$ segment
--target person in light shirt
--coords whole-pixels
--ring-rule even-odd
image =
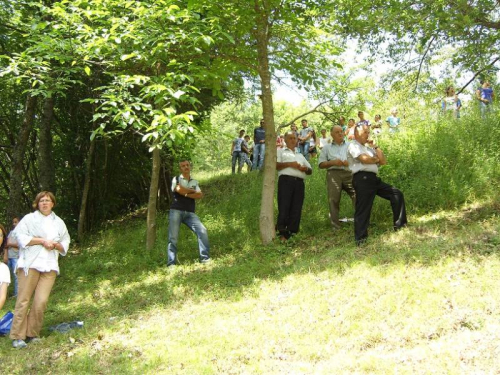
[[[327,169],[326,179],[328,196],[330,222],[333,230],[341,229],[341,225],[339,218],[340,203],[342,190],[346,192],[355,203],[355,192],[352,183],[352,176],[347,159],[347,152],[348,144],[344,139],[344,133],[342,129],[338,124],[331,128],[332,143],[327,145],[321,152],[319,159],[319,169]]]
[[[2,308],[6,300],[8,287],[11,281],[9,268],[6,263],[8,261],[6,245],[7,243],[7,234],[5,229],[0,223],[0,285],[0,309]]]
[[[70,238],[65,223],[52,210],[56,204],[56,199],[53,193],[46,191],[42,191],[37,195],[33,204],[34,212],[27,215],[19,222],[14,231],[14,235],[19,246],[19,257],[17,265],[18,289],[18,294],[15,307],[14,317],[10,333],[14,348],[23,348],[30,342],[38,341],[48,300],[57,275],[59,274],[59,265],[58,261],[59,255],[66,256],[70,242]],[[29,306],[33,296],[33,301],[30,309]]]
[[[304,180],[307,175],[312,175],[312,170],[311,166],[304,156],[296,150],[297,141],[297,137],[292,131],[288,131],[285,135],[285,142],[286,146],[282,149],[278,150],[276,168],[278,171],[278,215],[276,227],[282,242],[286,241],[293,235],[299,232],[300,221],[305,189]]]
[[[326,146],[332,142],[332,138],[326,136],[326,129],[321,129],[320,134],[321,132],[321,135],[319,139],[319,147],[321,151],[325,146]]]
[[[379,165],[384,165],[387,163],[386,158],[381,149],[370,140],[368,140],[370,133],[370,127],[366,125],[355,126],[355,140],[350,143],[347,150],[347,159],[351,170],[353,174],[353,185],[355,190],[356,198],[354,219],[355,239],[357,246],[366,241],[368,234],[368,230],[372,206],[376,195],[390,201],[393,213],[393,226],[394,230],[398,230],[407,225],[407,222],[404,197],[401,191],[393,186],[383,182],[378,176]]]

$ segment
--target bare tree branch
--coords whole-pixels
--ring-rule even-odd
[[[482,69],[475,73],[473,77],[456,93],[457,95],[463,92],[469,85],[471,83],[476,79],[478,75],[479,75],[486,70],[492,66],[498,61],[500,60],[500,56],[496,58],[492,61],[492,62]]]
[[[414,91],[416,91],[418,86],[418,83],[421,71],[425,58],[429,51],[433,43],[436,38],[436,35],[433,35],[433,36],[429,42],[427,47],[421,59],[420,60],[419,66],[415,83],[415,86]]]
[[[321,106],[329,102],[329,100],[324,100],[326,101],[321,102],[311,110],[301,114],[293,119],[289,122],[284,124],[279,125],[277,130],[279,130],[288,126],[289,126],[302,117],[312,113],[320,112],[319,109]]]

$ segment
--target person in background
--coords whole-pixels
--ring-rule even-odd
[[[398,112],[396,108],[393,108],[391,111],[391,116],[389,116],[386,120],[389,126],[389,132],[391,133],[395,133],[399,131],[399,128],[401,121],[399,117],[397,117]]]
[[[294,123],[292,123],[290,127],[291,131],[295,134],[297,141],[296,149],[297,148],[298,150],[299,146],[299,142],[298,137],[299,137],[299,133],[297,129],[297,125]]]
[[[301,153],[296,152],[296,148],[297,140],[295,135],[292,131],[288,131],[285,135],[285,147],[277,151],[277,159],[276,168],[278,172],[278,215],[276,227],[282,242],[286,241],[293,235],[299,232],[300,222],[305,190],[304,180],[307,175],[312,175],[312,169],[310,164]]]
[[[455,94],[455,90],[453,86],[448,86],[445,91],[445,96],[442,101],[442,110],[443,114],[452,118],[459,118],[459,111],[458,104],[459,100],[457,95]]]
[[[359,120],[356,124],[357,126],[361,125],[365,125],[369,126],[371,125],[369,120],[365,119],[365,113],[362,111],[358,111],[358,116]]]
[[[344,132],[344,134],[347,129],[346,120],[344,116],[340,116],[338,121],[338,125],[342,128],[343,132]]]
[[[66,256],[70,242],[70,237],[65,224],[52,210],[56,205],[56,199],[53,193],[46,191],[42,191],[37,195],[33,204],[34,212],[23,217],[13,232],[19,246],[19,257],[17,267],[17,275],[19,283],[18,296],[16,302],[14,316],[10,334],[14,348],[21,348],[26,347],[27,343],[39,341],[39,336],[43,322],[44,314],[52,288],[59,273],[59,265],[58,261],[59,255]],[[33,302],[28,312],[29,304],[33,297]]]
[[[8,257],[8,266],[14,278],[14,286],[13,297],[17,297],[18,289],[18,281],[16,273],[16,269],[19,256],[18,245],[16,240],[14,236],[14,232],[15,228],[19,222],[19,217],[14,217],[12,221],[12,228],[9,234],[7,239]]]
[[[491,112],[491,106],[495,98],[495,95],[489,81],[485,79],[480,81],[481,85],[476,91],[476,97],[480,103],[480,110],[482,118],[485,118],[487,114]]]
[[[312,133],[309,144],[309,151],[310,157],[315,158],[317,155],[317,147],[318,139],[316,133],[314,129],[312,129]]]
[[[246,135],[244,139],[245,139],[246,143],[246,146],[248,150],[249,154],[248,158],[250,162],[250,169],[248,170],[252,170],[253,166],[253,157],[254,143],[251,139],[249,135]],[[248,163],[247,164],[248,166]]]
[[[252,153],[252,149],[250,145],[250,136],[246,135],[245,134],[244,141],[242,144],[242,148],[244,161],[247,165],[247,172],[251,171],[252,165],[251,159]]]
[[[326,178],[330,216],[330,222],[333,230],[340,229],[341,225],[339,218],[339,210],[342,190],[347,192],[354,204],[355,200],[355,192],[352,183],[352,175],[347,160],[347,149],[348,145],[345,141],[344,137],[344,133],[339,125],[336,125],[331,128],[331,134],[333,141],[322,149],[318,162],[320,169],[327,169]]]
[[[370,140],[368,140],[370,133],[370,127],[366,125],[362,125],[355,128],[355,140],[349,143],[347,151],[347,158],[349,167],[353,174],[353,184],[356,196],[354,220],[355,239],[356,245],[360,245],[367,240],[372,206],[376,195],[390,201],[393,213],[393,226],[394,230],[398,230],[407,225],[407,221],[404,197],[401,191],[393,186],[383,182],[378,176],[378,167],[387,163],[386,158],[381,149]]]
[[[299,133],[298,139],[299,143],[299,150],[302,155],[307,159],[305,160],[309,160],[309,151],[310,139],[312,135],[312,130],[313,129],[308,126],[308,122],[305,118],[301,122],[302,128]]]
[[[265,138],[264,119],[261,119],[260,123],[260,127],[254,129],[254,140],[253,159],[252,170],[261,170],[264,162],[265,150]]]
[[[462,107],[462,103],[460,99],[461,98],[457,98],[457,113],[456,111],[457,119],[461,118],[460,117],[460,111]]]
[[[184,159],[179,162],[180,175],[173,178],[172,183],[173,200],[169,212],[168,242],[167,251],[167,267],[172,267],[176,265],[177,259],[177,250],[178,236],[181,224],[185,224],[189,229],[195,233],[198,239],[200,263],[206,263],[210,261],[209,250],[210,249],[207,230],[197,215],[195,214],[196,200],[201,199],[203,195],[197,180],[191,178],[191,161]]]
[[[326,146],[332,142],[332,139],[329,135],[327,138],[326,133],[326,129],[321,129],[320,134],[321,132],[321,135],[319,139],[319,147],[321,151],[325,146]]]
[[[277,149],[283,148],[285,144],[284,141],[284,136],[278,133],[277,136],[276,141],[276,145]]]
[[[6,248],[7,240],[7,234],[5,229],[0,223],[0,254],[1,258],[0,263],[0,309],[2,309],[7,297],[7,293],[8,287],[11,281],[9,269],[6,263],[8,260]]]
[[[354,135],[355,123],[355,120],[352,118],[348,120],[347,130],[346,128],[345,133],[345,134],[347,138],[349,141],[354,139]]]
[[[239,135],[239,137],[234,139],[232,143],[231,149],[232,161],[232,174],[235,174],[235,169],[236,163],[238,160],[238,173],[242,173],[241,172],[244,162],[244,152],[242,149],[242,145],[244,141],[244,138],[245,130],[240,130]]]
[[[371,125],[374,135],[378,135],[381,134],[382,130],[382,125],[383,125],[380,114],[376,114],[378,115],[375,115],[374,123]]]

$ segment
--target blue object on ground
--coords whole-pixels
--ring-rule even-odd
[[[84,322],[82,321],[73,321],[69,323],[61,323],[57,325],[49,327],[49,331],[53,331],[61,333],[66,333],[73,329],[78,328],[83,328]]]
[[[0,335],[7,335],[10,331],[13,320],[13,313],[9,311],[0,319]]]

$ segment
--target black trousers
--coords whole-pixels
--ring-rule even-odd
[[[390,201],[393,213],[393,224],[395,230],[402,228],[407,224],[404,196],[400,190],[390,185],[383,182],[375,173],[367,172],[359,172],[353,175],[353,184],[356,195],[356,199],[354,219],[355,240],[358,244],[368,237],[368,228],[370,221],[371,210],[376,195]]]
[[[278,210],[277,229],[280,235],[288,239],[293,234],[298,234],[301,217],[301,213],[303,204],[305,187],[303,179],[296,177],[281,175],[278,181]]]

